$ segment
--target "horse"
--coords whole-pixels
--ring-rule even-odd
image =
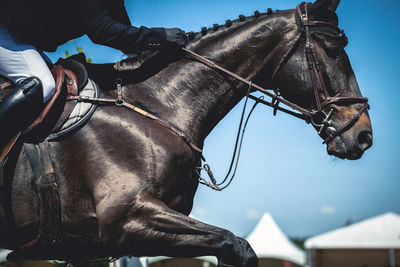
[[[38,234],[53,230],[41,226],[41,211],[35,185],[32,181],[33,174],[23,144],[15,145],[3,172],[3,205],[0,209],[0,246],[13,250],[17,258],[74,260],[93,257],[123,256],[121,255],[188,257],[209,255],[217,257],[221,265],[250,267],[258,265],[257,257],[247,241],[222,228],[206,224],[188,216],[193,206],[193,199],[200,182],[197,170],[201,163],[201,151],[205,139],[224,116],[242,99],[257,89],[274,88],[272,107],[279,109],[277,102],[284,103],[299,111],[325,141],[328,154],[344,159],[359,159],[372,144],[372,130],[366,98],[362,97],[348,57],[344,49],[347,39],[342,31],[338,30],[337,8],[340,0],[317,0],[313,3],[303,3],[295,9],[263,13],[255,12],[253,16],[244,17],[189,35],[190,41],[184,50],[165,50],[143,62],[134,58],[123,60],[116,71],[114,64],[87,64],[88,71],[101,88],[100,97],[116,99],[117,92],[113,89],[115,78],[121,77],[124,83],[117,93],[124,97],[117,105],[99,106],[87,124],[68,138],[48,143],[60,201],[60,242],[32,244]],[[130,108],[120,107],[124,102],[145,112],[133,112]],[[198,58],[186,51],[192,51],[203,56]]]

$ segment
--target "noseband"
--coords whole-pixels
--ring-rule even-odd
[[[250,95],[248,97],[274,108],[274,115],[279,110],[304,120],[308,123],[311,123],[317,130],[320,136],[327,136],[324,140],[323,144],[328,144],[338,136],[350,129],[359,119],[361,115],[369,108],[368,99],[364,97],[352,97],[330,96],[326,87],[324,79],[321,70],[310,28],[316,26],[324,26],[337,31],[341,38],[348,40],[343,30],[341,30],[334,24],[323,21],[311,21],[309,18],[308,9],[312,3],[302,2],[296,9],[296,14],[299,19],[299,31],[296,37],[289,45],[274,71],[272,77],[272,81],[274,80],[284,64],[290,57],[302,36],[305,36],[306,41],[305,50],[308,65],[308,69],[312,80],[315,102],[317,109],[305,109],[296,104],[281,97],[278,89],[274,89],[273,93],[234,73],[195,53],[185,48],[182,48],[187,54],[201,62],[230,76],[243,82],[272,98],[271,102],[264,101]],[[331,117],[334,109],[330,109],[327,114],[323,109],[332,104],[343,104],[345,103],[364,103],[361,109],[344,125],[338,129],[333,126]],[[279,106],[280,102],[291,108],[300,112],[300,114]],[[323,99],[321,103],[319,86],[317,80],[322,87]]]

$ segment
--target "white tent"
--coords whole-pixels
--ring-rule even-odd
[[[292,262],[298,265],[304,265],[306,260],[305,254],[302,250],[298,248],[288,239],[275,222],[269,213],[265,213],[255,228],[249,236],[248,236],[247,240],[250,244],[259,258],[266,258],[279,259]]]
[[[306,240],[305,247],[309,249],[308,254],[309,257],[308,262],[313,266],[323,266],[328,263],[337,266],[396,266],[396,262],[399,262],[400,256],[400,216],[391,212],[372,218],[316,236]]]
[[[366,248],[373,249],[386,248],[384,249],[393,248],[400,249],[400,216],[391,212],[365,220],[355,224],[337,229],[311,238],[306,240],[305,245],[306,249],[331,248]]]

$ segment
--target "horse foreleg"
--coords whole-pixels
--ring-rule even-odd
[[[175,211],[167,207],[164,203],[157,199],[150,197],[135,199],[134,204],[128,208],[117,207],[113,204],[112,208],[107,208],[99,217],[101,237],[104,242],[118,248],[118,250],[137,256],[153,256],[188,257],[205,256],[207,255],[216,256],[222,263],[237,267],[249,267],[258,266],[258,260],[254,252],[248,243],[243,239],[237,237],[232,233],[226,230],[205,224]]]

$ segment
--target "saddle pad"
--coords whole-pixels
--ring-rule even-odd
[[[51,133],[46,139],[48,141],[55,141],[60,139],[78,130],[85,125],[92,115],[96,109],[96,105],[92,103],[84,102],[80,102],[78,101],[67,120],[62,126],[59,131]],[[88,83],[83,90],[79,92],[79,96],[98,97],[99,95],[99,89],[96,83],[89,77]]]

